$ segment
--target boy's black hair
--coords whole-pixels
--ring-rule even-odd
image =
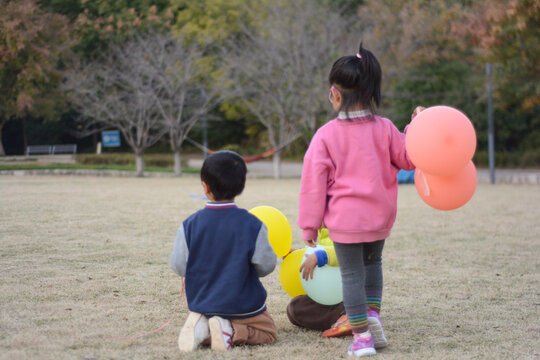
[[[341,94],[342,98],[341,105],[337,112],[344,111],[348,114],[352,107],[358,104],[362,104],[364,108],[369,108],[373,115],[376,113],[376,108],[380,105],[381,99],[381,86],[382,72],[380,64],[372,52],[362,47],[362,43],[360,43],[358,55],[348,56],[344,56],[338,59],[333,65],[329,75],[329,83],[337,88]]]
[[[209,156],[203,163],[200,174],[201,178],[209,187],[216,201],[232,199],[242,193],[245,185],[247,169],[245,162],[237,153],[230,151],[219,151]]]

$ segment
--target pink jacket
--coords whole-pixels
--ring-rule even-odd
[[[317,239],[317,231],[323,223],[329,230],[330,239],[339,243],[358,243],[371,242],[387,238],[395,221],[397,209],[397,172],[401,169],[411,170],[415,168],[407,155],[405,147],[405,135],[398,130],[390,120],[377,116],[373,121],[370,115],[349,120],[335,119],[322,126],[314,135],[304,158],[303,169],[299,199],[299,213],[298,224],[303,230],[302,239],[307,240]]]

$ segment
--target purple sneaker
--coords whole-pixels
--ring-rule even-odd
[[[354,334],[353,341],[348,350],[348,355],[358,357],[368,356],[377,354],[374,347],[374,343],[372,337],[369,332],[360,335]]]
[[[368,318],[367,318],[369,329],[373,338],[374,343],[374,347],[378,349],[383,348],[387,346],[387,340],[384,334],[382,323],[380,319],[379,313],[370,309],[367,314]]]

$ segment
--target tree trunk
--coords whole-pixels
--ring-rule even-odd
[[[144,175],[144,159],[143,157],[144,153],[136,153],[136,176],[139,177],[143,177]]]
[[[281,178],[281,151],[277,151],[273,156],[273,168],[274,178],[278,179]]]
[[[96,131],[94,131],[92,135],[92,147],[93,149],[97,149],[98,137],[98,132]],[[94,128],[97,128],[97,125],[95,125]]]
[[[24,117],[21,119],[22,123],[23,141],[23,152],[26,152],[26,150],[28,146],[28,138],[26,128],[26,121]]]
[[[5,156],[5,151],[3,146],[2,135],[2,130],[5,123],[4,121],[0,121],[0,156]]]
[[[181,176],[182,174],[181,152],[180,148],[179,147],[174,153],[174,174],[177,176]]]

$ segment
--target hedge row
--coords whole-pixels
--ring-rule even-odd
[[[99,155],[95,154],[82,154],[76,155],[76,160],[78,164],[89,165],[110,165],[131,166],[135,166],[135,156],[131,153],[113,153],[109,154],[103,154]],[[174,160],[172,154],[145,154],[144,159],[145,167],[172,168],[174,167]],[[183,160],[183,168],[187,164]]]
[[[495,154],[496,167],[501,168],[540,168],[540,149],[535,150],[529,150],[522,152],[500,152]],[[75,157],[78,164],[87,165],[108,165],[131,166],[135,166],[135,156],[130,153],[113,153],[100,155],[92,154],[80,154]],[[162,153],[158,154],[148,154],[144,155],[145,166],[171,169],[174,165],[174,160],[172,154]],[[489,163],[487,151],[476,151],[473,161],[477,167],[488,167]],[[187,157],[183,156],[183,167],[187,167]]]
[[[499,152],[495,154],[495,163],[497,168],[540,168],[540,148],[535,150],[529,150],[522,152]],[[488,151],[476,151],[473,161],[477,167],[488,167],[489,165]]]

